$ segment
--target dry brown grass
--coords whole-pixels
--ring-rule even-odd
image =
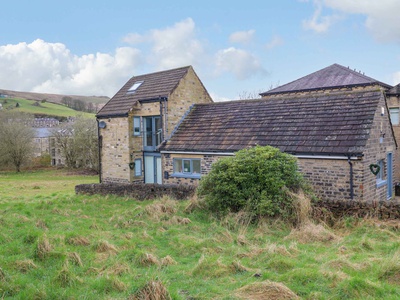
[[[172,299],[168,291],[165,287],[162,282],[158,281],[149,281],[145,286],[140,289],[133,295],[129,296],[128,300],[170,300]]]
[[[248,268],[242,265],[240,261],[236,260],[235,262],[234,260],[230,266],[231,270],[232,268],[233,273],[240,273],[253,271],[253,269]]]
[[[221,262],[221,259],[215,260],[217,261],[204,257],[206,256],[202,255],[192,272],[193,275],[198,276],[205,278],[217,278],[231,274],[232,274],[233,269]]]
[[[266,252],[273,254],[277,253],[283,256],[294,256],[287,250],[286,246],[282,245],[277,245],[273,243],[274,244],[268,244],[266,247]]]
[[[12,215],[17,219],[18,219],[23,222],[29,222],[30,220],[29,218],[23,215],[15,214]]]
[[[46,225],[45,221],[41,220],[38,220],[35,225],[36,225],[37,228],[42,228],[40,229],[48,230],[47,223]]]
[[[296,294],[283,284],[266,280],[268,281],[258,282],[244,286],[236,291],[236,296],[242,299],[255,300],[276,299],[274,300],[295,299],[300,299]]]
[[[117,263],[113,265],[105,271],[109,275],[113,275],[120,276],[124,274],[130,274],[131,270],[129,265],[125,263],[123,263],[117,262]]]
[[[290,193],[291,198],[292,196],[293,201],[293,205],[295,210],[296,218],[296,226],[300,227],[301,226],[310,222],[310,217],[312,209],[311,205],[311,201],[309,197],[301,190],[297,193]]]
[[[339,238],[333,233],[320,224],[317,225],[313,223],[309,222],[309,223],[304,224],[298,228],[293,229],[291,232],[286,238],[295,240],[302,244],[317,242],[328,242],[337,241]]]
[[[31,270],[37,268],[37,265],[32,261],[34,260],[26,259],[24,260],[19,260],[15,262],[15,268],[21,272],[24,273],[26,273]]]
[[[160,261],[159,260],[155,255],[148,253],[142,253],[137,259],[138,264],[142,266],[149,266],[156,265],[160,265]]]
[[[0,266],[0,281],[2,282],[6,281],[6,275],[2,268]]]
[[[116,291],[121,292],[127,290],[127,285],[123,282],[121,281],[117,278],[112,278],[111,281],[111,288]]]
[[[177,263],[171,256],[167,255],[166,257],[162,258],[160,262],[161,264],[161,266],[163,266],[176,265]]]
[[[117,253],[119,252],[116,246],[115,246],[111,244],[107,241],[106,240],[102,240],[98,242],[95,248],[97,253]]]
[[[76,252],[71,252],[67,254],[68,260],[74,264],[78,266],[83,266],[83,265],[80,255]]]
[[[166,215],[172,215],[176,213],[177,211],[177,202],[174,200],[169,199],[168,197],[163,197],[159,202],[155,202],[152,204],[146,206],[145,208],[145,212],[152,218],[156,220],[158,220]]]
[[[80,246],[88,246],[90,245],[90,241],[86,237],[78,236],[76,237],[72,237],[67,239],[67,243],[71,245]]]
[[[53,248],[48,239],[46,235],[44,235],[40,238],[39,238],[37,243],[35,251],[35,255],[38,259],[42,260],[46,258],[50,253],[52,249]]]
[[[56,282],[62,287],[67,287],[71,286],[75,284],[77,280],[76,278],[69,269],[68,263],[65,263],[63,267],[57,275],[55,279]]]
[[[167,224],[172,225],[186,225],[191,223],[191,220],[188,218],[186,218],[178,216],[173,216],[172,218],[168,220]]]
[[[189,214],[195,211],[196,210],[202,209],[206,206],[205,205],[204,201],[198,198],[197,194],[196,194],[189,199],[189,204],[185,207],[184,212]]]

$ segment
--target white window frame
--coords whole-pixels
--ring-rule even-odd
[[[172,176],[176,177],[193,178],[200,178],[201,176],[201,159],[199,158],[174,158],[173,161],[173,172]],[[189,165],[189,169],[185,169],[177,170],[177,162],[181,160],[181,165],[183,169],[184,167],[185,162],[190,164]],[[200,170],[198,172],[194,172],[194,167],[193,162],[199,163]]]
[[[399,125],[400,123],[400,111],[399,107],[395,107],[397,108],[389,108],[391,123],[392,121],[392,125]]]
[[[384,159],[382,159],[377,162],[377,165],[379,165],[380,169],[378,174],[376,176],[376,181],[377,187],[380,187],[386,185],[386,180],[384,174],[385,176],[385,163]]]
[[[134,173],[135,177],[139,177],[142,176],[142,161],[139,157],[139,159],[135,159]]]
[[[136,136],[140,136],[141,134],[141,117],[139,116],[134,116],[133,119],[133,135]]]

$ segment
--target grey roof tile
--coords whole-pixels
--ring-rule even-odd
[[[143,100],[156,99],[160,97],[168,97],[174,90],[180,81],[187,73],[191,66],[147,74],[132,77],[105,105],[97,114],[97,117],[106,117],[116,115],[126,115],[132,107],[139,101]],[[144,81],[134,93],[127,93],[129,89],[133,86],[133,84],[140,81]]]
[[[386,88],[391,88],[391,86],[376,80],[363,74],[338,64],[334,64],[332,65],[301,78],[260,94],[264,96],[281,93],[299,92],[303,91],[312,90],[332,88],[356,86],[361,85],[369,85],[378,84]]]
[[[278,99],[268,99],[246,100],[205,104],[196,104],[180,125],[174,135],[165,143],[161,146],[161,150],[167,151],[222,152],[230,152],[257,145],[270,145],[292,153],[337,154],[353,154],[354,149],[360,151],[366,144],[378,103],[383,95],[380,91],[351,92],[321,97],[317,95],[312,96]]]

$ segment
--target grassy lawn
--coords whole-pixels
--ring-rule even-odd
[[[169,299],[165,298],[145,298],[145,293],[153,287],[161,295],[164,288],[173,299],[400,299],[400,234],[398,221],[361,220],[352,219],[340,220],[333,229],[311,223],[295,230],[279,221],[265,221],[258,225],[244,224],[238,216],[229,216],[222,220],[216,220],[195,207],[195,200],[178,202],[167,198],[143,202],[115,197],[74,195],[74,184],[97,181],[98,177],[69,175],[62,171],[43,171],[18,174],[0,172],[0,297],[7,299]]]
[[[54,116],[59,116],[64,117],[75,116],[79,114],[84,115],[90,117],[94,117],[94,114],[91,114],[77,111],[62,105],[48,102],[43,103],[39,101],[39,105],[37,106],[34,105],[37,101],[22,99],[7,98],[7,103],[2,103],[4,110],[8,109],[12,109],[16,111],[33,114],[45,115]],[[19,104],[19,107],[16,107],[17,103]]]

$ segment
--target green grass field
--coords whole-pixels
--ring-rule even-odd
[[[62,105],[48,102],[44,102],[44,103],[31,100],[16,98],[6,98],[7,103],[2,103],[5,101],[1,99],[0,104],[1,102],[4,110],[10,110],[33,114],[40,115],[57,116],[64,117],[75,116],[81,114],[87,116],[94,117],[94,114],[85,113],[77,111]],[[34,105],[36,103],[40,104],[38,106]],[[19,104],[19,107],[16,107],[17,103]]]
[[[309,222],[299,229],[292,228],[281,221],[264,221],[257,225],[247,224],[238,216],[232,215],[218,221],[197,207],[195,199],[179,202],[166,198],[142,202],[127,198],[74,195],[74,184],[98,182],[97,176],[70,175],[65,171],[37,171],[22,173],[0,173],[0,298],[9,299],[171,299],[162,295],[167,292],[172,299],[400,299],[400,240],[399,221],[360,220],[352,219],[340,220],[332,229]],[[148,297],[155,292],[160,298]]]

